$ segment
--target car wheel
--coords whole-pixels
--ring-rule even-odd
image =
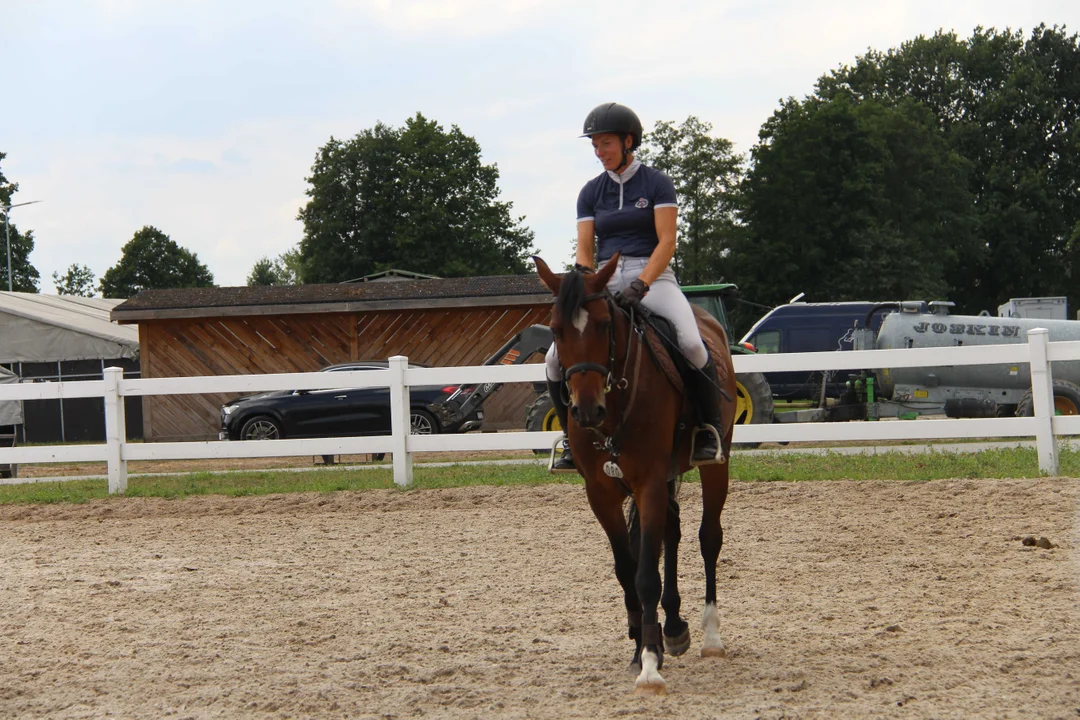
[[[424,410],[414,409],[411,414],[411,434],[422,435],[433,435],[439,432],[437,422],[431,414]]]
[[[256,416],[245,421],[241,429],[239,436],[241,440],[266,440],[281,439],[283,435],[282,429],[278,421],[268,416]]]

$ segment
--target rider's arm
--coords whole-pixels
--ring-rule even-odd
[[[591,219],[584,219],[577,222],[577,240],[576,263],[589,268],[595,268],[595,220]]]
[[[638,277],[650,286],[666,270],[674,255],[676,247],[677,208],[672,206],[654,208],[654,219],[658,240],[658,244],[651,254],[648,263]],[[579,235],[579,257],[580,255],[580,233]]]

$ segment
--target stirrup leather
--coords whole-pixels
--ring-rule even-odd
[[[709,424],[705,424],[695,428],[692,434],[690,452],[690,465],[695,468],[702,465],[717,464],[725,464],[726,462],[722,440],[716,428]],[[706,460],[695,460],[694,458],[698,433],[703,431],[710,433],[716,441],[717,452],[713,458]]]
[[[554,474],[577,474],[576,462],[572,468],[555,468],[555,464],[558,458],[557,457],[564,442],[568,442],[567,438],[557,438],[553,444],[549,459],[548,468],[549,473]]]

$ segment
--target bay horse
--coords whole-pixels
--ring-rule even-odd
[[[555,297],[550,325],[569,389],[569,419],[567,432],[572,455],[584,480],[588,503],[609,540],[628,618],[629,636],[636,644],[631,667],[636,672],[635,691],[640,694],[666,694],[666,682],[660,674],[665,647],[670,655],[682,655],[690,646],[689,624],[680,616],[681,603],[677,575],[677,551],[681,536],[677,503],[670,493],[676,475],[690,470],[691,440],[695,425],[692,405],[645,345],[644,333],[633,325],[628,311],[617,304],[606,287],[617,266],[618,253],[595,273],[568,272],[556,275],[540,257],[533,257],[539,278]],[[736,404],[728,401],[721,407],[723,463],[699,466],[703,504],[699,537],[706,579],[702,657],[720,657],[726,653],[719,632],[715,572],[723,538],[720,516],[728,493],[730,451]],[[717,366],[723,395],[733,399],[737,390],[726,334],[717,320],[694,306],[699,328]],[[634,548],[623,507],[626,496],[632,497],[640,523]],[[658,604],[665,609],[665,625],[659,625]],[[664,557],[664,579],[658,571],[662,548]]]

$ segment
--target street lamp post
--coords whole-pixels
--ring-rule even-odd
[[[12,266],[10,240],[9,221],[10,210],[14,208],[41,202],[43,201],[29,201],[27,202],[12,204],[5,204],[0,206],[4,211],[7,266],[8,291],[11,292],[13,288],[12,275]]]

